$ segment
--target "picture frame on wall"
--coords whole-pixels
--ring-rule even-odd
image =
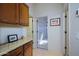
[[[11,34],[13,35],[8,35],[8,43],[14,42],[18,40],[18,38],[17,34]]]
[[[51,19],[50,20],[50,26],[60,26],[60,18],[53,18]]]

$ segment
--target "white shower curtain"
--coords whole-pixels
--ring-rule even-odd
[[[42,45],[43,44],[47,44],[49,42],[47,40],[43,40],[43,36],[44,36],[42,32],[40,39],[38,41],[40,42],[38,44]]]

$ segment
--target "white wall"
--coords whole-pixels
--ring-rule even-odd
[[[62,15],[64,11],[64,7],[63,4],[47,3],[43,3],[45,4],[40,3],[38,4],[34,4],[34,17],[40,17],[47,16],[48,18],[48,50],[56,51],[57,52],[61,52],[62,48],[62,47],[61,43],[62,45],[61,38],[61,26],[50,26],[50,20],[51,18],[55,18],[60,17],[61,19],[61,14]],[[63,20],[61,20],[61,21],[62,21]]]
[[[70,42],[69,47],[69,55],[75,55],[73,56],[78,55],[79,57],[79,26],[78,28],[79,24],[79,17],[76,16],[76,11],[79,7],[79,4],[78,3],[74,4],[76,3],[72,4],[74,3],[70,4],[69,5],[69,44]]]
[[[26,3],[29,7],[29,16],[33,16],[34,12],[33,14],[33,3]]]
[[[4,26],[2,27],[1,25],[0,30],[0,44],[2,44],[8,42],[7,36],[9,35],[16,34],[18,35],[18,39],[22,38],[20,37],[22,36],[26,37],[27,36],[27,32],[25,28],[26,27],[7,27],[9,26],[5,27]]]

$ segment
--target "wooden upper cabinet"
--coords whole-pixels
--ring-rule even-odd
[[[23,25],[27,25],[28,27],[29,23],[29,7],[26,5],[22,3],[18,4],[20,3],[0,3],[0,23],[14,24]]]
[[[0,22],[5,23],[16,24],[20,23],[19,22],[18,15],[19,17],[18,8],[18,4],[12,3],[1,3],[0,6]]]
[[[21,25],[25,25],[28,26],[29,24],[29,7],[28,6],[24,4],[20,4],[20,23]]]

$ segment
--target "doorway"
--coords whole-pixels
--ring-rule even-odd
[[[37,20],[37,48],[46,49],[48,49],[48,39],[47,26],[47,22],[48,24],[47,19],[48,19],[46,15],[45,17],[38,17]]]

